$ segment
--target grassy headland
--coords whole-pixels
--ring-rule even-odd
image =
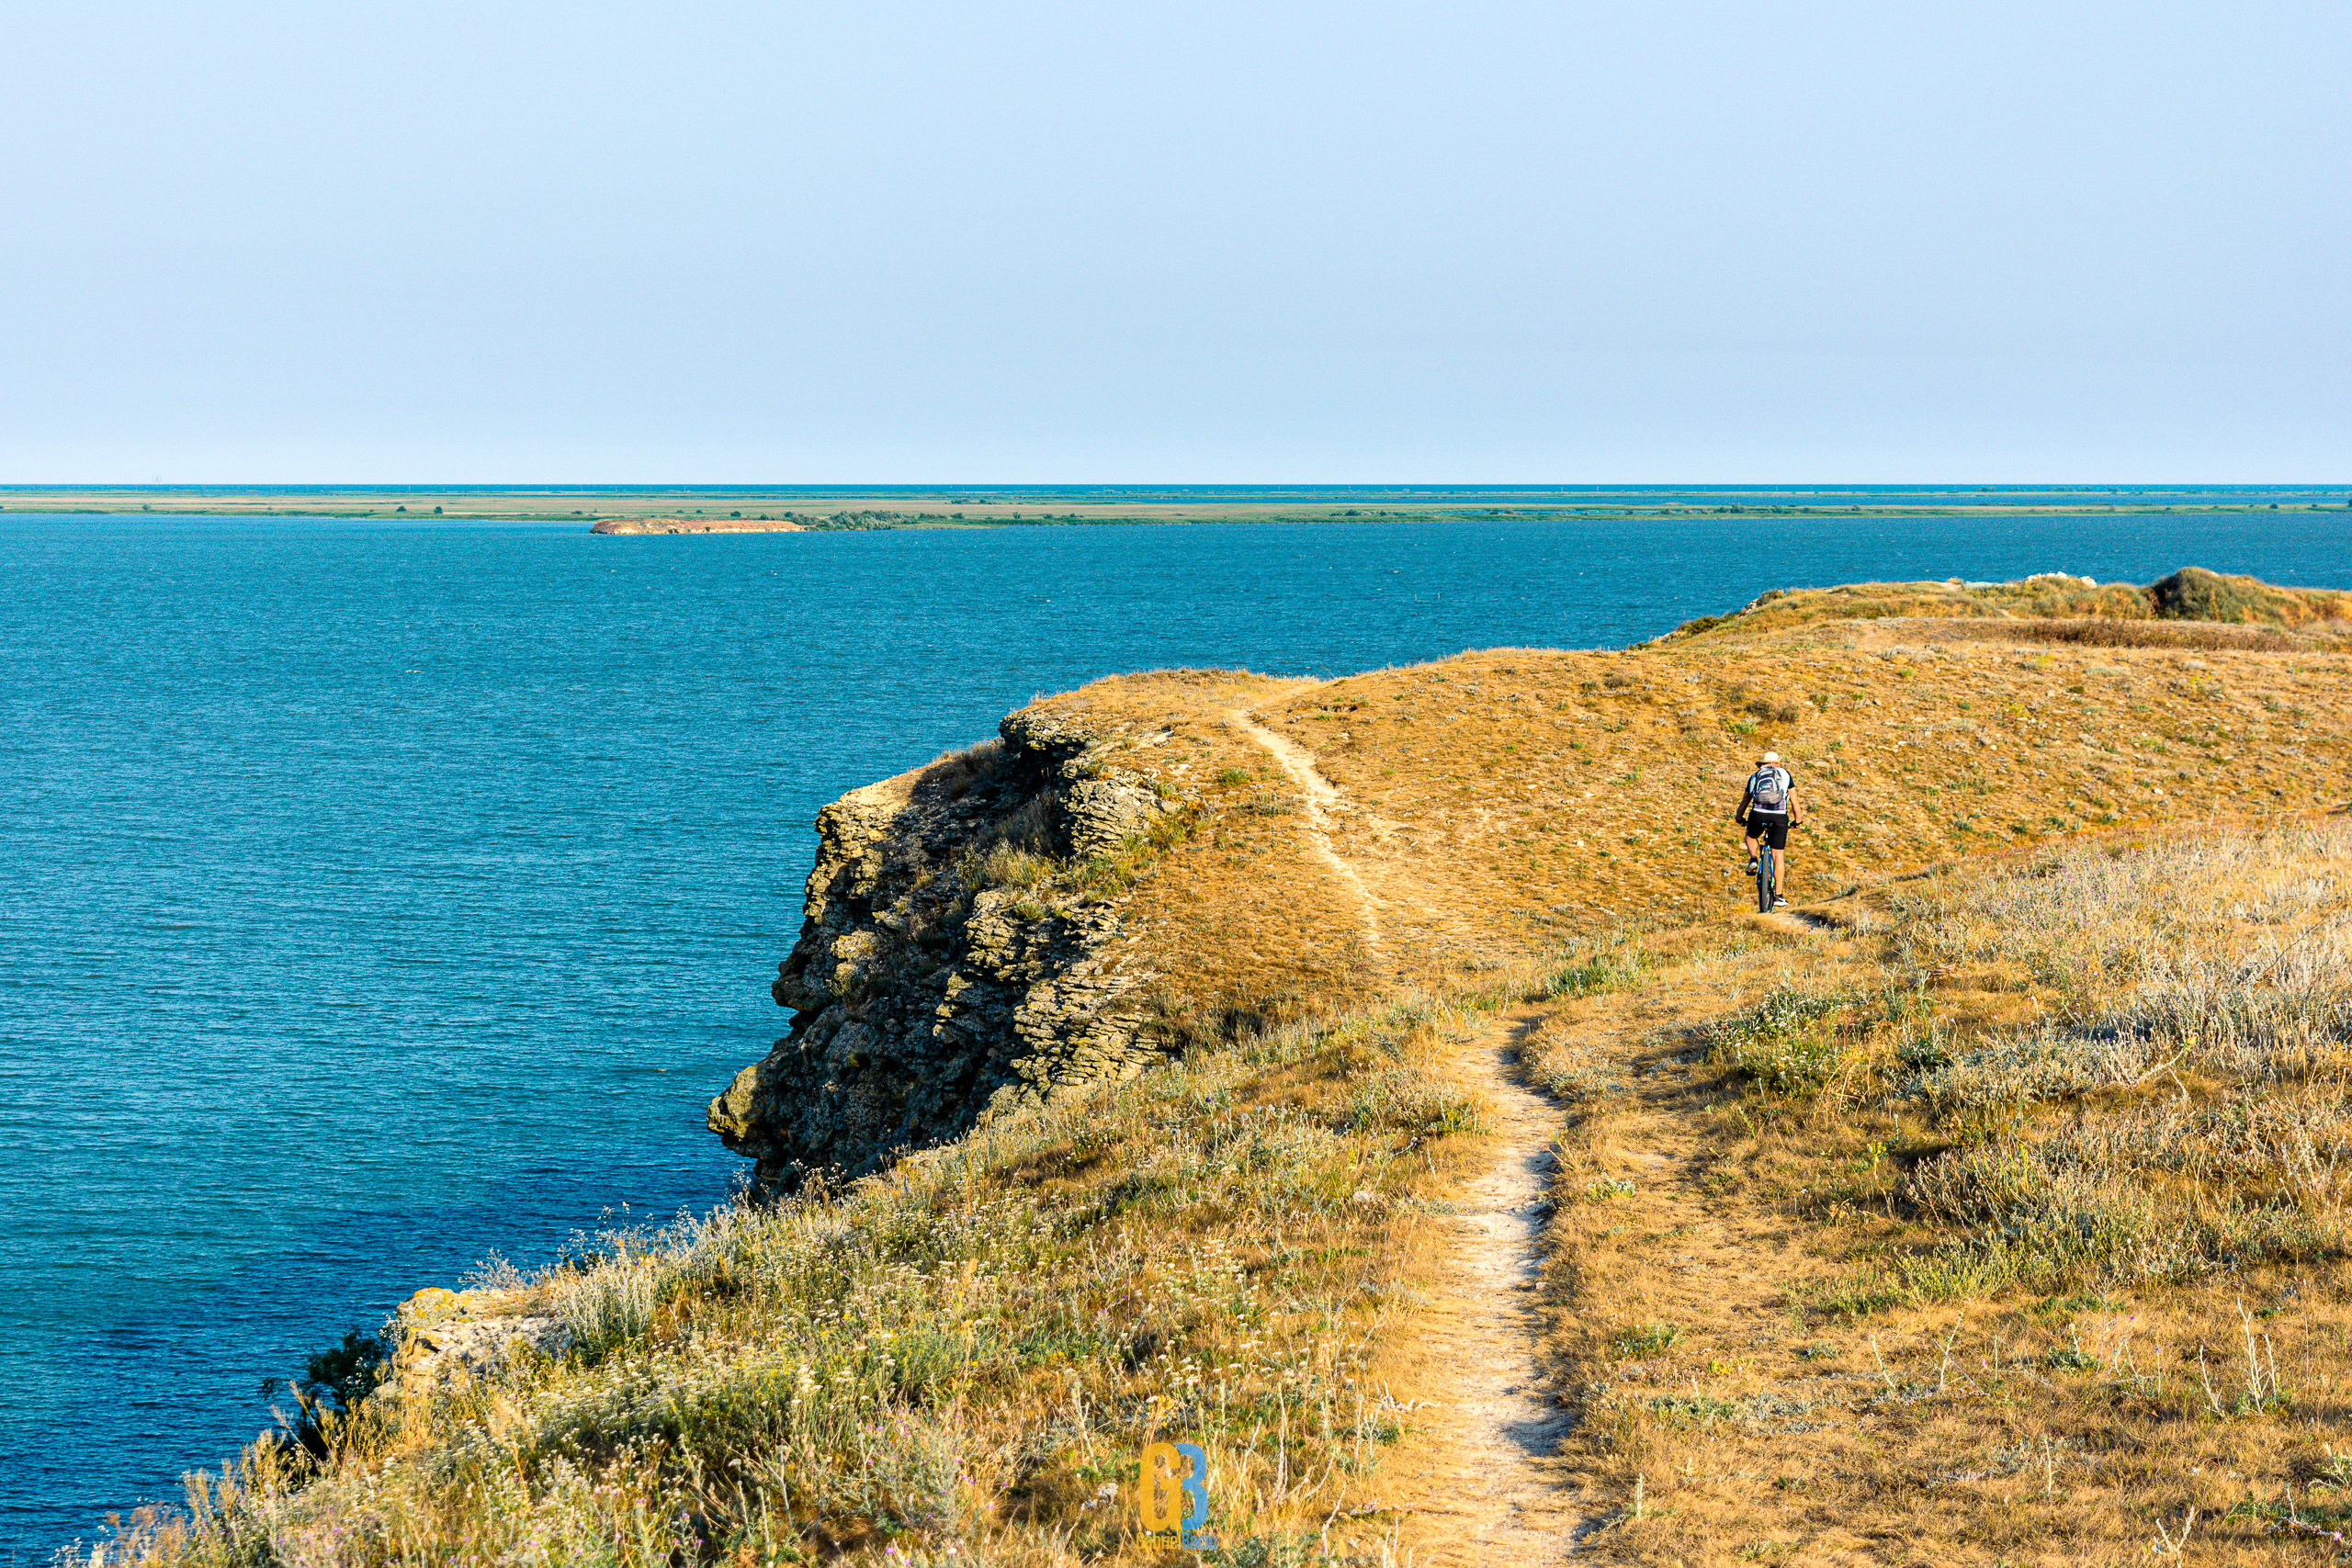
[[[1136,1535],[1135,1456],[1153,1438],[1206,1449],[1224,1562],[1461,1562],[1474,1525],[1442,1512],[1442,1434],[1416,1412],[1450,1402],[1449,1368],[1411,1352],[1461,1189],[1495,1135],[1461,1059],[1464,1041],[1507,1029],[1524,1073],[1560,1106],[1544,1277],[1544,1388],[1579,1421],[1561,1443],[1592,1555],[1636,1562],[2118,1561],[2190,1529],[2208,1562],[2262,1562],[2352,1521],[2352,1464],[2327,1445],[2352,1408],[2340,1367],[2352,1314],[2341,1206],[2352,1161],[2352,849],[2339,822],[2352,791],[2349,602],[2204,574],[2120,592],[2053,578],[1996,587],[1903,583],[1779,596],[1626,651],[1493,650],[1321,683],[1199,671],[1117,678],[1037,705],[1099,739],[1099,767],[1150,778],[1185,804],[1176,829],[1079,863],[1000,846],[977,864],[1039,910],[1115,910],[1169,1059],[1135,1078],[1009,1115],[848,1187],[626,1237],[582,1264],[420,1301],[401,1322],[400,1385],[324,1417],[322,1462],[257,1447],[181,1519],[133,1525],[121,1550],[153,1563],[984,1562],[1012,1564],[1165,1561]],[[1747,914],[1729,812],[1757,751],[1789,757],[1814,815],[1792,844],[1793,919]],[[506,1317],[563,1330],[458,1368],[451,1323]]]

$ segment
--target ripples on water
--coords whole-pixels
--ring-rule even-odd
[[[1645,524],[1631,536],[1602,521],[1161,527],[605,539],[560,526],[7,516],[0,519],[0,685],[9,830],[0,848],[0,1542],[33,1553],[92,1530],[104,1510],[174,1495],[180,1470],[221,1460],[268,1421],[255,1385],[427,1282],[453,1282],[488,1252],[543,1263],[578,1229],[717,1201],[737,1168],[701,1127],[704,1101],[782,1031],[765,986],[796,931],[816,808],[842,791],[979,738],[1028,697],[1123,670],[1204,663],[1326,675],[1493,645],[1623,645],[1781,585],[1898,577],[2008,578],[2044,569],[2143,581],[2188,561],[2301,583],[2346,581],[2339,518],[1690,519]]]

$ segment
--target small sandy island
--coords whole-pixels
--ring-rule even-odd
[[[590,531],[605,535],[663,535],[727,532],[804,532],[803,525],[780,520],[728,518],[644,517],[640,518],[610,518],[595,523]]]

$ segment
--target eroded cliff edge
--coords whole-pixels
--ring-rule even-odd
[[[864,1175],[903,1149],[954,1136],[994,1111],[1133,1076],[1158,1055],[1138,991],[1152,978],[1124,937],[1123,913],[1135,879],[1187,823],[1186,793],[1116,758],[1166,739],[1135,726],[1033,708],[1007,716],[996,740],[845,795],[819,813],[820,848],[807,886],[804,929],[772,988],[777,1003],[793,1010],[789,1033],[709,1104],[707,1124],[729,1147],[756,1160],[754,1190],[763,1196],[792,1190],[815,1170]]]

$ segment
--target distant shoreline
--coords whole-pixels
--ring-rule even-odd
[[[0,486],[0,512],[57,515],[306,516],[396,520],[576,522],[603,535],[810,532],[1106,525],[1640,518],[1741,514],[1833,517],[2108,515],[2341,511],[2352,507],[2352,486]]]

